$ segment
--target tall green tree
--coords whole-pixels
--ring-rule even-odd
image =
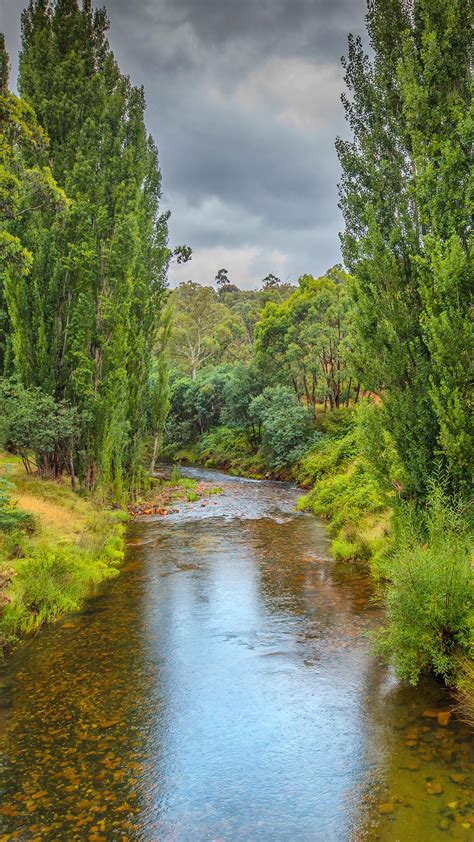
[[[48,389],[58,401],[67,398],[81,410],[88,408],[91,420],[82,437],[77,456],[78,473],[86,488],[100,487],[120,497],[126,484],[138,485],[142,468],[153,343],[160,311],[168,258],[166,218],[159,216],[160,174],[156,147],[144,124],[145,93],[121,73],[106,38],[108,23],[104,9],[93,10],[88,0],[80,8],[76,0],[32,0],[22,15],[22,49],[20,59],[19,86],[22,98],[33,107],[50,140],[49,157],[53,175],[68,196],[71,205],[66,221],[52,230],[47,249],[35,255],[32,276],[42,299],[46,302],[48,325],[44,358],[49,362],[47,379],[41,366],[25,367],[24,359],[32,358],[36,332],[33,328],[37,308],[34,302],[15,329],[25,350],[16,357],[16,366],[25,384]],[[19,277],[15,294],[19,302],[26,296],[25,281]]]
[[[32,107],[8,91],[8,73],[9,63],[4,40],[1,35],[0,44],[0,68],[1,72],[0,93],[0,375],[12,374],[14,356],[17,370],[27,381],[31,380],[34,372],[45,382],[49,380],[51,360],[48,354],[48,344],[54,331],[54,318],[48,310],[50,306],[50,289],[38,284],[37,262],[44,261],[50,266],[51,249],[58,231],[64,225],[67,214],[68,204],[65,194],[56,183],[48,165],[49,143],[47,135],[38,123]]]
[[[454,491],[467,488],[472,442],[467,396],[469,342],[469,217],[468,182],[472,125],[469,36],[470,3],[466,0],[414,0],[409,4],[401,0],[369,0],[367,26],[373,58],[366,56],[361,39],[350,37],[348,57],[344,62],[349,95],[343,99],[353,141],[336,141],[343,172],[340,195],[346,225],[342,240],[344,260],[354,276],[355,320],[353,363],[364,385],[383,396],[382,421],[395,446],[407,477],[404,493],[423,499],[436,466],[441,459]]]

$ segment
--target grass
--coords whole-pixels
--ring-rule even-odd
[[[352,409],[342,409],[323,418],[319,421],[324,438],[294,467],[294,477],[302,485],[311,489],[300,499],[299,508],[308,510],[325,519],[332,539],[331,552],[336,560],[345,561],[360,560],[369,562],[376,577],[383,578],[385,574],[384,562],[390,546],[390,524],[392,500],[388,494],[384,494],[366,467],[358,447],[356,420]]]
[[[21,524],[15,528],[0,532],[0,646],[4,649],[12,646],[23,636],[43,624],[79,608],[95,586],[104,580],[117,574],[123,555],[124,512],[109,510],[98,506],[93,500],[73,493],[67,482],[44,481],[34,476],[27,476],[20,461],[7,455],[0,455],[0,475],[14,485],[11,495],[11,504],[17,512],[28,513],[27,529]]]

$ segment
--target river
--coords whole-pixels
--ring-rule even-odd
[[[473,798],[469,785],[473,767],[468,732],[454,716],[443,728],[435,712],[448,709],[451,699],[435,682],[428,681],[415,690],[399,682],[371,656],[368,634],[381,620],[371,581],[361,567],[332,562],[325,528],[314,517],[294,511],[298,490],[283,484],[237,480],[216,473],[188,469],[188,473],[224,486],[224,492],[202,504],[186,504],[169,517],[136,522],[129,528],[127,556],[120,576],[107,584],[82,612],[48,628],[17,650],[0,671],[0,840],[90,840],[162,840],[166,842],[317,840],[367,840],[432,842],[437,839],[472,840]]]

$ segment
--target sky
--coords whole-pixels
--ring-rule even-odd
[[[147,125],[158,144],[163,181],[163,208],[171,209],[170,245],[187,244],[194,250],[191,263],[170,266],[171,286],[187,279],[210,285],[218,269],[227,268],[230,280],[242,288],[256,288],[267,274],[273,273],[284,281],[294,282],[304,273],[319,275],[341,259],[338,233],[343,225],[338,205],[337,185],[340,171],[334,145],[336,135],[348,136],[340,97],[344,87],[341,56],[345,53],[348,33],[364,34],[365,0],[105,0],[111,24],[109,39],[123,72],[146,89]],[[0,30],[5,32],[14,72],[19,42],[19,17],[27,0],[0,0]]]

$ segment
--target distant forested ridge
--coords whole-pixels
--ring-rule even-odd
[[[1,112],[2,218],[1,226],[0,369],[4,376],[5,399],[23,404],[22,425],[32,427],[42,422],[47,442],[29,441],[27,428],[21,442],[11,423],[9,431],[14,447],[34,447],[40,469],[58,477],[64,470],[85,487],[118,497],[141,482],[149,407],[153,348],[162,305],[168,259],[166,216],[159,215],[160,177],[156,145],[144,126],[145,93],[121,73],[106,38],[108,23],[104,10],[93,10],[91,4],[65,0],[54,3],[32,0],[22,15],[22,41],[17,98],[8,90],[8,57],[2,40]],[[45,398],[52,402],[40,418],[36,417]]]

